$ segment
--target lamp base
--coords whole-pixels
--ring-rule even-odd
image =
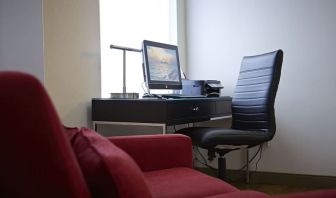
[[[110,93],[110,97],[114,99],[138,99],[139,97],[139,93]]]

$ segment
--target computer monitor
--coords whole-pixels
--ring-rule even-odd
[[[143,47],[144,75],[145,81],[148,89],[182,89],[182,85],[181,74],[178,51],[178,47],[174,45],[167,44],[145,40],[143,42]]]

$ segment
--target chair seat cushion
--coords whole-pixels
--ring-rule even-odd
[[[238,130],[229,128],[213,127],[192,127],[188,128],[184,128],[176,132],[179,133],[184,134],[191,137],[193,144],[206,149],[215,147],[219,145],[243,145],[254,146],[262,143],[271,139],[268,134],[263,131],[254,131]]]
[[[188,198],[195,198],[215,195],[225,193],[238,191],[236,188],[218,179],[204,174],[200,172],[190,168],[171,168],[169,169],[164,169],[155,171],[145,172],[144,174],[146,179],[153,198],[175,198],[179,197]]]

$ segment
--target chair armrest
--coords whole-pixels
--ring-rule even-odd
[[[110,141],[122,149],[131,156],[143,171],[148,171],[157,170],[176,167],[192,167],[192,146],[190,138],[186,136],[179,134],[169,134],[167,135],[145,135],[125,136],[121,136],[107,137]]]

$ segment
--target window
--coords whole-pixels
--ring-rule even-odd
[[[101,75],[102,97],[109,97],[111,92],[122,92],[123,74],[123,59],[121,50],[109,49],[111,44],[139,49],[141,49],[143,40],[150,40],[177,45],[177,23],[176,0],[100,0],[100,27],[101,49]],[[126,51],[126,82],[127,92],[134,92],[143,93],[142,85],[144,80],[142,68],[142,57],[141,53]]]

